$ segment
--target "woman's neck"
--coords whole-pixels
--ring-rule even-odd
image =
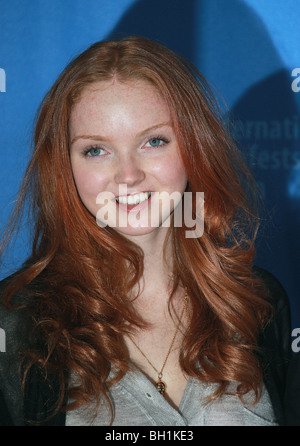
[[[130,239],[142,249],[144,254],[144,265],[143,276],[140,283],[139,283],[141,294],[136,302],[140,305],[145,301],[149,304],[152,299],[166,300],[172,290],[172,273],[173,269],[172,262],[172,249],[169,239],[166,244],[167,231],[161,231],[157,234],[153,233]]]

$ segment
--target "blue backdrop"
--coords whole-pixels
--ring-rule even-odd
[[[1,227],[6,222],[28,160],[32,126],[35,112],[43,96],[69,60],[97,40],[136,34],[156,39],[192,61],[223,96],[235,121],[235,133],[264,195],[266,204],[256,263],[274,273],[287,290],[291,302],[293,327],[300,327],[299,277],[300,273],[300,239],[299,235],[300,217],[300,51],[299,46],[300,0],[183,0],[2,0],[0,6],[0,210]],[[28,252],[27,232],[25,227],[6,259],[6,265],[1,269],[0,278],[5,276],[24,260]]]

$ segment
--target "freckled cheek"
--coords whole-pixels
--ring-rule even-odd
[[[164,190],[169,191],[178,191],[182,192],[185,190],[188,178],[183,164],[181,160],[177,158],[173,160],[167,159],[162,162],[158,163],[154,168],[156,177],[160,179],[160,183],[164,186]]]
[[[107,183],[106,179],[104,175],[96,171],[91,171],[90,169],[78,168],[74,167],[73,172],[75,183],[79,194],[81,198],[85,205],[90,206],[96,206],[96,198],[99,193],[105,191]]]

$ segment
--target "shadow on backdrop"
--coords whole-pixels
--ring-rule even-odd
[[[105,37],[108,39],[119,39],[128,36],[134,35],[148,37],[168,47],[182,56],[190,60],[194,60],[196,37],[196,0],[190,0],[187,2],[180,0],[139,0],[128,9],[112,32]]]
[[[257,263],[263,266],[267,266],[274,273],[281,278],[289,292],[291,301],[293,305],[293,326],[299,325],[300,315],[299,302],[295,301],[299,293],[297,283],[300,273],[300,238],[298,234],[300,217],[300,202],[297,192],[291,193],[291,183],[295,188],[296,178],[299,182],[300,149],[299,151],[300,122],[298,110],[291,87],[290,73],[285,70],[281,70],[248,89],[240,98],[231,110],[235,118],[239,120],[236,127],[241,130],[239,140],[243,151],[250,165],[256,179],[260,184],[268,211],[270,220],[266,220],[262,225],[262,232],[258,248]]]

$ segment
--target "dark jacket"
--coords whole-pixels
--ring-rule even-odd
[[[26,380],[25,393],[22,393],[18,371],[19,353],[26,346],[27,338],[30,338],[28,328],[30,324],[28,316],[23,309],[11,311],[0,305],[0,326],[6,333],[6,352],[0,352],[0,426],[19,426],[31,424],[28,420],[38,421],[43,420],[51,413],[51,409],[56,401],[59,389],[56,377],[49,377],[46,382],[37,370],[32,368]],[[291,351],[290,344],[290,313],[288,297],[280,284],[271,274],[260,268],[255,268],[256,272],[265,283],[270,293],[275,310],[274,316],[272,321],[261,335],[260,344],[264,351],[263,359],[262,359],[265,371],[265,383],[270,395],[276,416],[280,424],[284,424],[283,404],[287,369]],[[49,420],[40,424],[44,425],[55,426],[65,424],[65,414],[61,412]],[[5,280],[0,283],[0,296],[8,282]]]
[[[290,363],[287,376],[285,398],[285,417],[286,425],[291,426],[300,426],[300,351],[293,356],[293,357]]]

